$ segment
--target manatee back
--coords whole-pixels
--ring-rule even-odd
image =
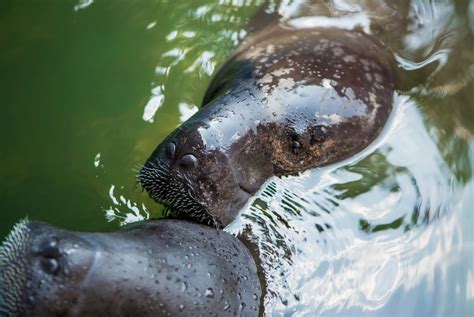
[[[295,30],[274,26],[251,37],[244,42],[216,75],[206,93],[203,104],[216,108],[215,117],[225,116],[221,113],[241,113],[243,126],[248,126],[260,133],[261,145],[271,144],[271,159],[277,174],[291,173],[336,162],[349,157],[369,145],[378,135],[384,126],[391,112],[395,87],[394,67],[395,63],[392,53],[382,44],[360,30],[351,31],[336,28]]]

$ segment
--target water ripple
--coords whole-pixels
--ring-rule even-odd
[[[267,313],[306,315],[314,314],[315,302],[318,313],[329,312],[333,313],[355,309],[374,311],[384,306],[398,289],[412,289],[425,280],[433,279],[433,273],[439,266],[448,265],[443,259],[456,252],[456,243],[461,241],[458,219],[451,213],[453,200],[459,194],[451,183],[454,179],[441,156],[436,145],[426,130],[422,116],[414,103],[407,98],[399,97],[397,107],[389,125],[379,139],[368,149],[356,157],[336,165],[312,170],[298,177],[272,178],[242,213],[242,218],[230,225],[227,230],[236,234],[251,229],[253,241],[259,248],[267,281],[268,294],[265,299]],[[441,217],[442,224],[431,225]]]

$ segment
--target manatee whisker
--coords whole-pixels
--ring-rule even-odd
[[[28,227],[29,219],[25,218],[15,225],[13,229],[3,242],[0,248],[0,316],[14,316],[21,315],[23,307],[22,291],[26,285],[27,273],[29,268],[27,264],[27,257],[29,250],[30,231]]]

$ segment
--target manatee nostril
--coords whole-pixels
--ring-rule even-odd
[[[47,243],[47,244],[38,254],[40,255],[40,259],[39,259],[41,267],[45,272],[54,275],[58,273],[60,268],[60,263],[59,261],[62,255],[58,248],[54,245],[56,245],[56,241],[52,241]]]
[[[176,147],[175,143],[171,142],[169,142],[166,146],[165,150],[168,158],[171,159],[174,157],[176,149]]]
[[[302,146],[301,147],[301,143],[295,140],[293,140],[292,142],[291,140],[290,147],[291,149],[294,154],[298,154]]]
[[[50,258],[42,257],[40,261],[41,268],[47,273],[55,275],[56,274],[59,272],[60,264],[59,266],[59,261],[55,258]]]
[[[187,169],[194,168],[196,168],[198,165],[198,161],[196,157],[194,155],[190,154],[186,154],[180,159],[179,163],[179,167]]]
[[[54,246],[47,246],[47,247],[43,249],[39,254],[45,258],[60,258],[61,256],[61,254],[58,248]]]

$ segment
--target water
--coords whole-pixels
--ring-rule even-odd
[[[237,233],[248,227],[260,252],[269,290],[264,300],[267,314],[303,316],[323,315],[424,316],[466,316],[474,313],[474,237],[473,232],[474,182],[472,178],[474,139],[474,1],[333,1],[326,3],[319,1],[287,1],[265,4],[266,12],[279,12],[287,23],[299,28],[317,26],[361,27],[380,39],[392,49],[398,62],[402,89],[395,98],[395,110],[381,136],[366,150],[352,158],[334,165],[305,172],[298,176],[271,179],[226,230]],[[3,1],[0,5],[0,82],[3,114],[0,127],[2,133],[0,237],[4,237],[16,221],[27,216],[73,230],[116,230],[121,224],[163,215],[164,209],[151,201],[136,184],[135,171],[164,137],[197,109],[212,75],[248,31],[247,24],[256,27],[265,19],[250,20],[264,1],[133,1],[125,2],[76,0],[40,2]]]

